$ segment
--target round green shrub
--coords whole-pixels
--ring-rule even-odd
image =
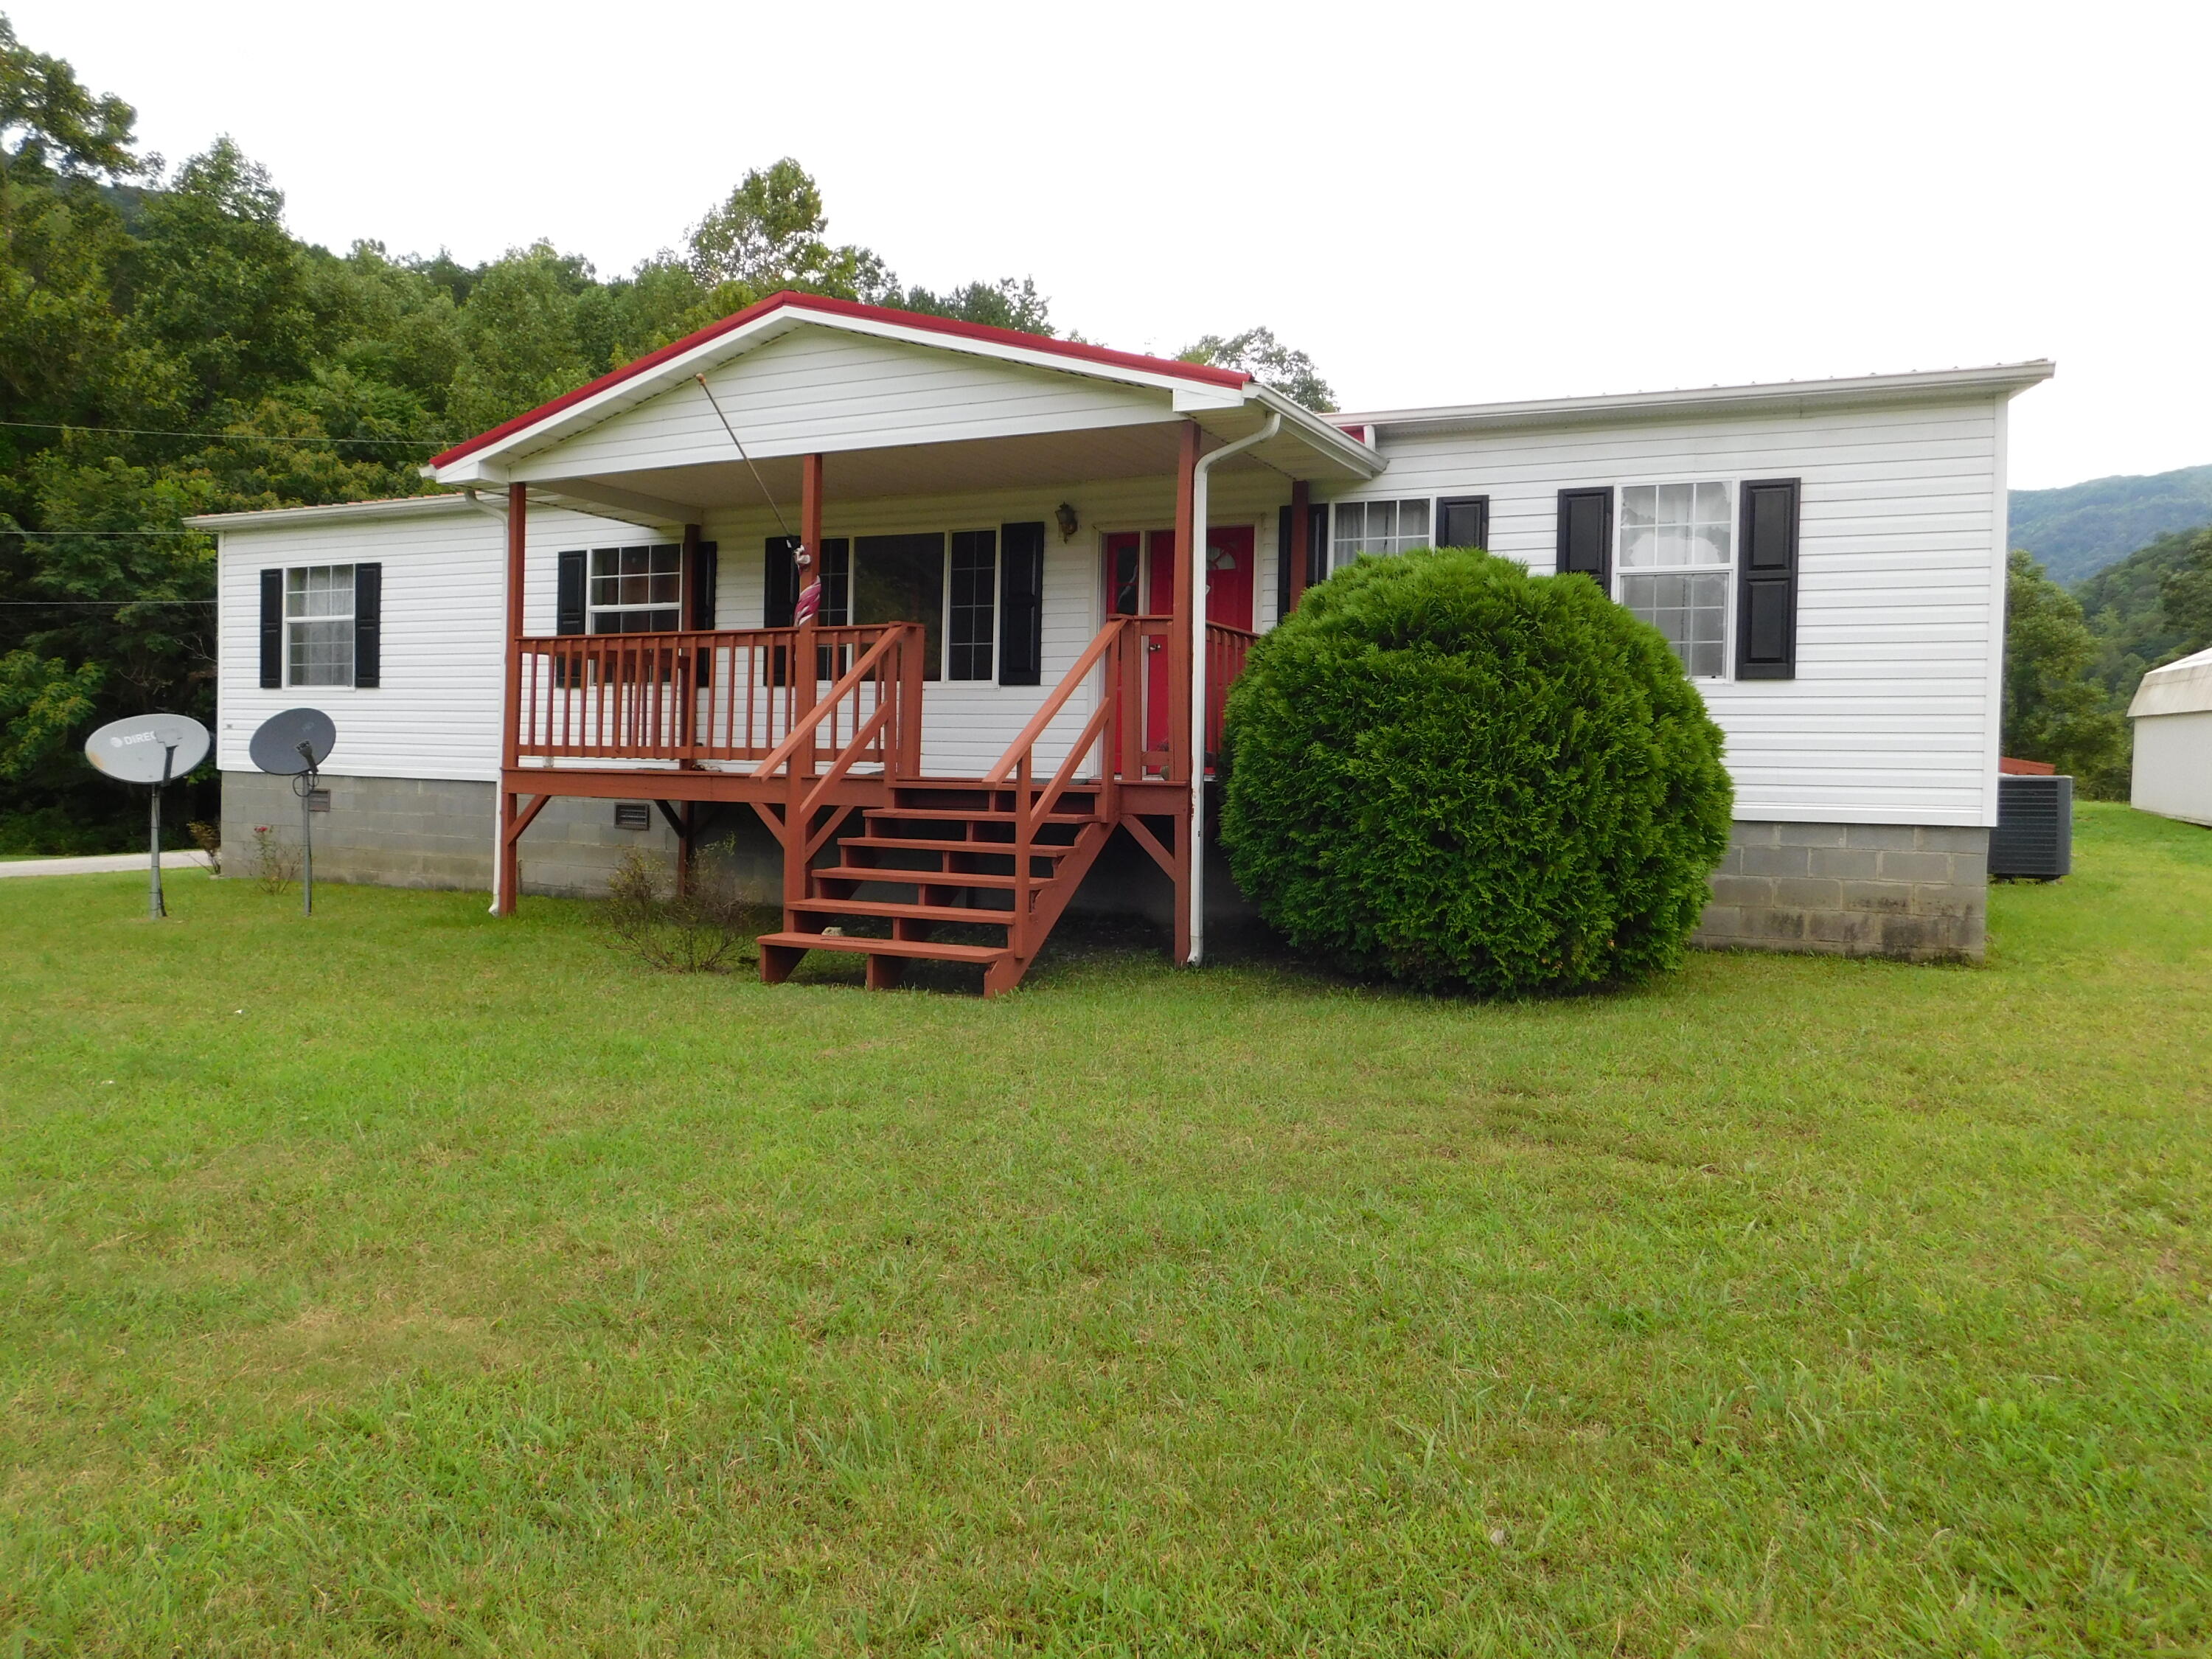
[[[1310,591],[1296,612],[1256,643],[1226,709],[1227,772],[1221,835],[1237,881],[1269,922],[1296,947],[1424,988],[1504,994],[1632,981],[1679,963],[1729,835],[1733,788],[1722,763],[1723,737],[1662,637],[1579,575],[1531,576],[1517,563],[1472,550],[1428,550],[1361,562]]]

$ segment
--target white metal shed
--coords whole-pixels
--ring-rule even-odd
[[[2155,669],[2144,676],[2128,712],[2135,725],[2131,802],[2137,808],[2189,822],[2212,826],[2212,648]]]

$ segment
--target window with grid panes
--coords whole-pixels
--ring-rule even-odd
[[[675,631],[681,626],[681,546],[672,544],[601,549],[592,551],[589,586],[589,630],[595,634]]]
[[[285,574],[286,684],[295,686],[352,686],[355,678],[355,568],[350,565],[288,568]]]
[[[954,532],[951,538],[947,625],[946,678],[956,680],[988,680],[994,677],[997,534],[996,531]]]
[[[1425,499],[1339,502],[1334,507],[1332,570],[1346,568],[1362,553],[1395,554],[1431,544],[1430,502]]]
[[[1686,671],[1695,678],[1724,677],[1733,562],[1733,486],[1717,481],[1627,486],[1621,489],[1615,566],[1621,604],[1663,633]]]

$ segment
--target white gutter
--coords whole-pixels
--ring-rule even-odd
[[[1195,463],[1193,489],[1194,591],[1191,609],[1192,658],[1189,752],[1192,757],[1192,815],[1188,932],[1190,944],[1189,963],[1195,965],[1203,960],[1206,681],[1206,580],[1208,568],[1209,471],[1217,463],[1278,435],[1283,424],[1280,412],[1271,412],[1266,423],[1255,433],[1200,456]]]
[[[492,899],[488,914],[498,915],[501,896],[501,852],[504,845],[506,793],[503,777],[495,784],[494,799],[495,815],[491,872]],[[477,489],[471,488],[461,492],[469,506],[505,525],[508,516],[504,504],[496,506],[482,497]],[[502,720],[518,718],[519,711],[507,710],[501,695]],[[507,611],[502,592],[501,623],[503,633]],[[503,556],[499,561],[503,578],[506,562]],[[502,730],[500,744],[503,754],[504,733]],[[502,649],[514,649],[511,641]]]

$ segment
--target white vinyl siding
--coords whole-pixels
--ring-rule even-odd
[[[1383,428],[1378,435],[1389,469],[1369,488],[1376,495],[1483,494],[1491,496],[1491,550],[1548,574],[1554,562],[1559,489],[1663,480],[1802,478],[1796,675],[1791,680],[1700,683],[1708,708],[1726,732],[1738,819],[1972,825],[1994,823],[1996,720],[1993,672],[2002,647],[2002,397],[1969,393],[1954,401],[1635,420],[1448,432]]]
[[[1700,684],[1708,707],[1724,730],[1740,819],[1972,825],[1993,822],[1996,665],[2002,645],[2003,400],[1980,394],[1951,402],[1638,419],[1443,433],[1382,429],[1388,472],[1334,504],[1487,495],[1492,550],[1551,570],[1560,489],[1794,477],[1802,480],[1796,678]],[[268,568],[384,562],[384,691],[317,690],[339,727],[333,774],[491,780],[498,775],[502,661],[502,522],[461,502],[443,501],[222,530],[220,763],[246,769],[246,740],[262,717],[305,700],[297,690],[258,688],[258,572]],[[993,764],[1102,623],[1101,532],[1171,526],[1176,505],[1171,475],[874,500],[840,499],[833,461],[825,512],[828,535],[857,537],[1051,520],[1060,501],[1074,506],[1083,527],[1072,538],[1046,534],[1041,686],[1001,688],[990,679],[933,681],[925,689],[925,768],[936,775],[975,777]],[[781,531],[771,513],[711,511],[702,532],[720,545],[718,620],[728,629],[761,625],[763,542]],[[532,508],[526,628],[554,633],[556,551],[647,540],[635,526],[540,506]],[[1213,482],[1212,522],[1255,526],[1255,617],[1264,629],[1275,615],[1277,511],[1288,486],[1273,472],[1224,471]],[[1043,763],[1054,765],[1091,711],[1087,693],[1072,700],[1043,744]]]
[[[503,690],[504,525],[501,519],[451,496],[389,511],[370,508],[300,519],[273,513],[264,524],[220,531],[217,764],[226,770],[252,770],[246,749],[252,732],[266,716],[304,702],[324,708],[337,726],[337,744],[326,769],[334,775],[489,781],[498,777],[500,711]],[[382,562],[381,690],[356,691],[349,684],[308,688],[259,686],[259,577],[263,568]],[[532,510],[531,627],[553,633],[556,550],[636,538],[636,527],[542,507]]]
[[[1168,393],[971,356],[804,326],[707,372],[715,398],[756,461],[825,448],[842,450],[939,443],[1175,420]],[[700,387],[688,380],[550,447],[538,468],[528,456],[513,462],[512,477],[529,480],[544,473],[568,477],[699,465],[727,465],[736,460],[731,437]]]

